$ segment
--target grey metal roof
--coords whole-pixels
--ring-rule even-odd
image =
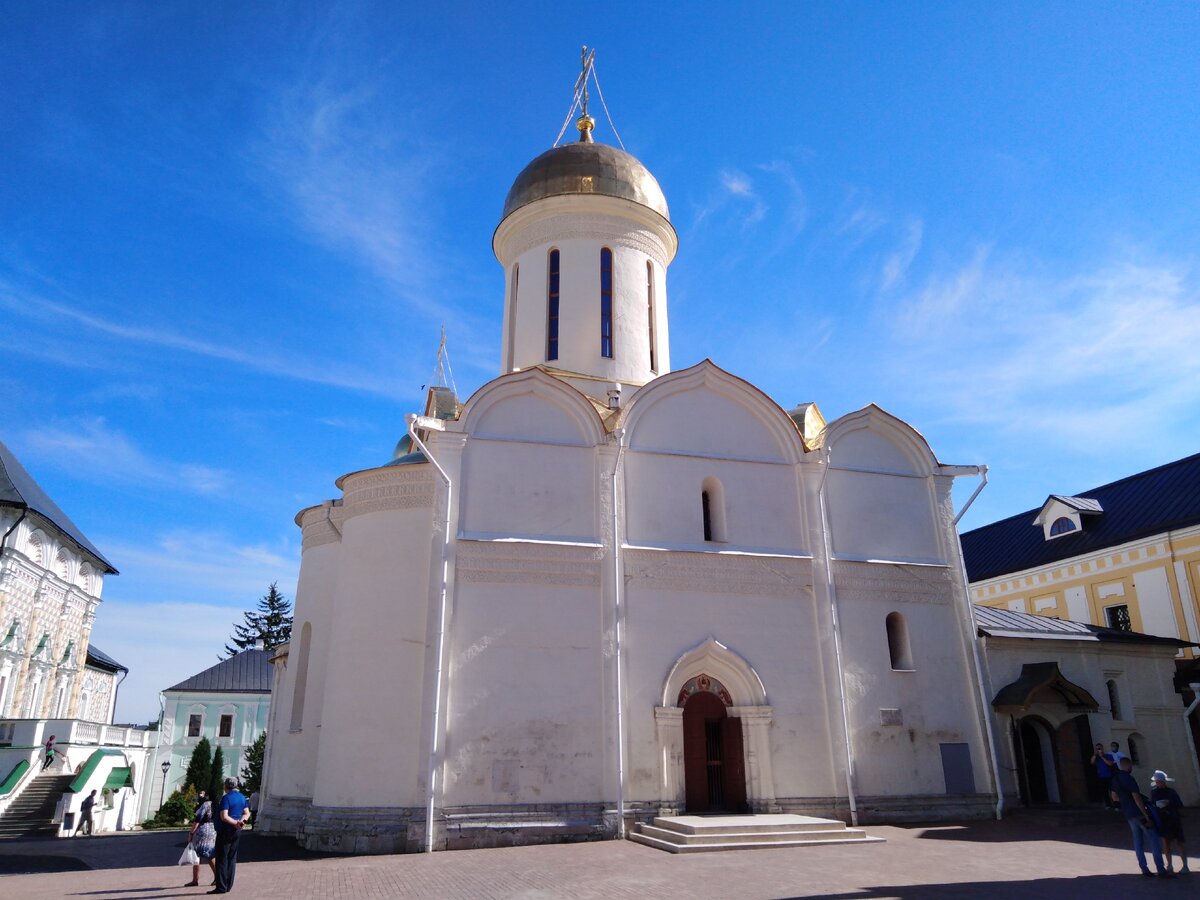
[[[1051,495],[1047,502],[1051,499],[1056,500],[1081,512],[1098,513],[1104,512],[1098,500],[1084,497],[1074,497],[1059,495]]]
[[[247,649],[167,689],[169,691],[215,693],[239,692],[254,693],[270,693],[272,685],[272,670],[269,662],[270,652],[259,649]]]
[[[551,196],[582,194],[596,194],[626,199],[644,205],[670,221],[666,199],[657,181],[641,162],[627,152],[605,144],[579,141],[551,149],[535,158],[516,178],[506,198],[501,219],[530,203]]]
[[[1200,524],[1200,453],[1084,492],[1069,499],[1095,501],[1103,510],[1103,515],[1088,516],[1081,529],[1047,540],[1041,527],[1032,524],[1041,507],[961,534],[961,541],[965,565],[971,583],[1043,566],[1170,530]]]
[[[20,509],[26,509],[39,516],[58,530],[85,555],[89,557],[109,574],[119,574],[115,568],[86,537],[78,527],[54,502],[29,474],[5,444],[0,441],[0,505]]]
[[[97,668],[107,669],[111,671],[119,671],[128,672],[128,669],[100,650],[89,642],[87,649],[87,664]]]
[[[980,634],[991,636],[1016,636],[1027,635],[1034,638],[1055,638],[1065,640],[1096,641],[1112,643],[1133,643],[1167,645],[1178,648],[1200,646],[1193,643],[1177,639],[1115,629],[1068,620],[976,605],[974,609],[977,628]]]

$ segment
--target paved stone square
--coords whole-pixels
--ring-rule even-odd
[[[1128,829],[1118,816],[1098,812],[1094,822],[1058,826],[1024,818],[950,826],[869,826],[869,832],[887,843],[741,851],[678,856],[624,841],[378,857],[318,857],[296,852],[290,843],[247,834],[234,892],[245,897],[347,900],[366,898],[754,898],[827,897],[837,900],[923,900],[927,898],[1117,898],[1194,896],[1200,892],[1200,875],[1166,880],[1141,878],[1128,842]],[[117,898],[143,900],[202,896],[206,888],[182,888],[191,870],[172,866],[186,838],[182,831],[57,840],[0,841],[0,873],[0,892],[0,896],[34,900],[42,898]]]

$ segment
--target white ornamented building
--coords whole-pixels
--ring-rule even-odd
[[[389,852],[622,836],[633,823],[679,812],[803,813],[865,822],[990,815],[996,801],[995,767],[951,499],[952,481],[979,468],[944,465],[914,428],[872,404],[827,424],[811,402],[786,410],[752,384],[705,360],[673,371],[668,342],[668,269],[678,246],[664,194],[644,165],[623,150],[595,143],[585,114],[580,141],[548,150],[522,170],[507,197],[492,246],[506,276],[500,374],[461,404],[448,388],[435,388],[390,462],[337,479],[338,496],[298,513],[304,543],[292,643],[277,654],[260,826],[323,850]]]

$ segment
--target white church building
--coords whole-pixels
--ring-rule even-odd
[[[390,463],[340,476],[337,496],[297,514],[304,540],[292,642],[277,654],[259,828],[297,836],[306,847],[350,852],[393,852],[619,836],[655,816],[684,813],[797,813],[865,822],[988,816],[996,804],[995,767],[951,496],[954,478],[978,475],[978,467],[945,465],[913,427],[872,405],[827,424],[812,402],[787,410],[750,383],[705,360],[673,370],[668,339],[668,268],[678,248],[665,197],[647,168],[625,151],[594,142],[585,109],[578,140],[542,153],[519,174],[506,200],[492,246],[506,276],[500,374],[462,403],[449,388],[435,388]]]

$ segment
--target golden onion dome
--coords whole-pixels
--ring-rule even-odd
[[[670,218],[666,199],[656,180],[641,162],[624,150],[591,141],[589,128],[580,141],[553,148],[537,157],[517,176],[505,200],[502,220],[520,208],[541,199],[562,195],[594,194],[630,200],[656,212],[669,222]]]

